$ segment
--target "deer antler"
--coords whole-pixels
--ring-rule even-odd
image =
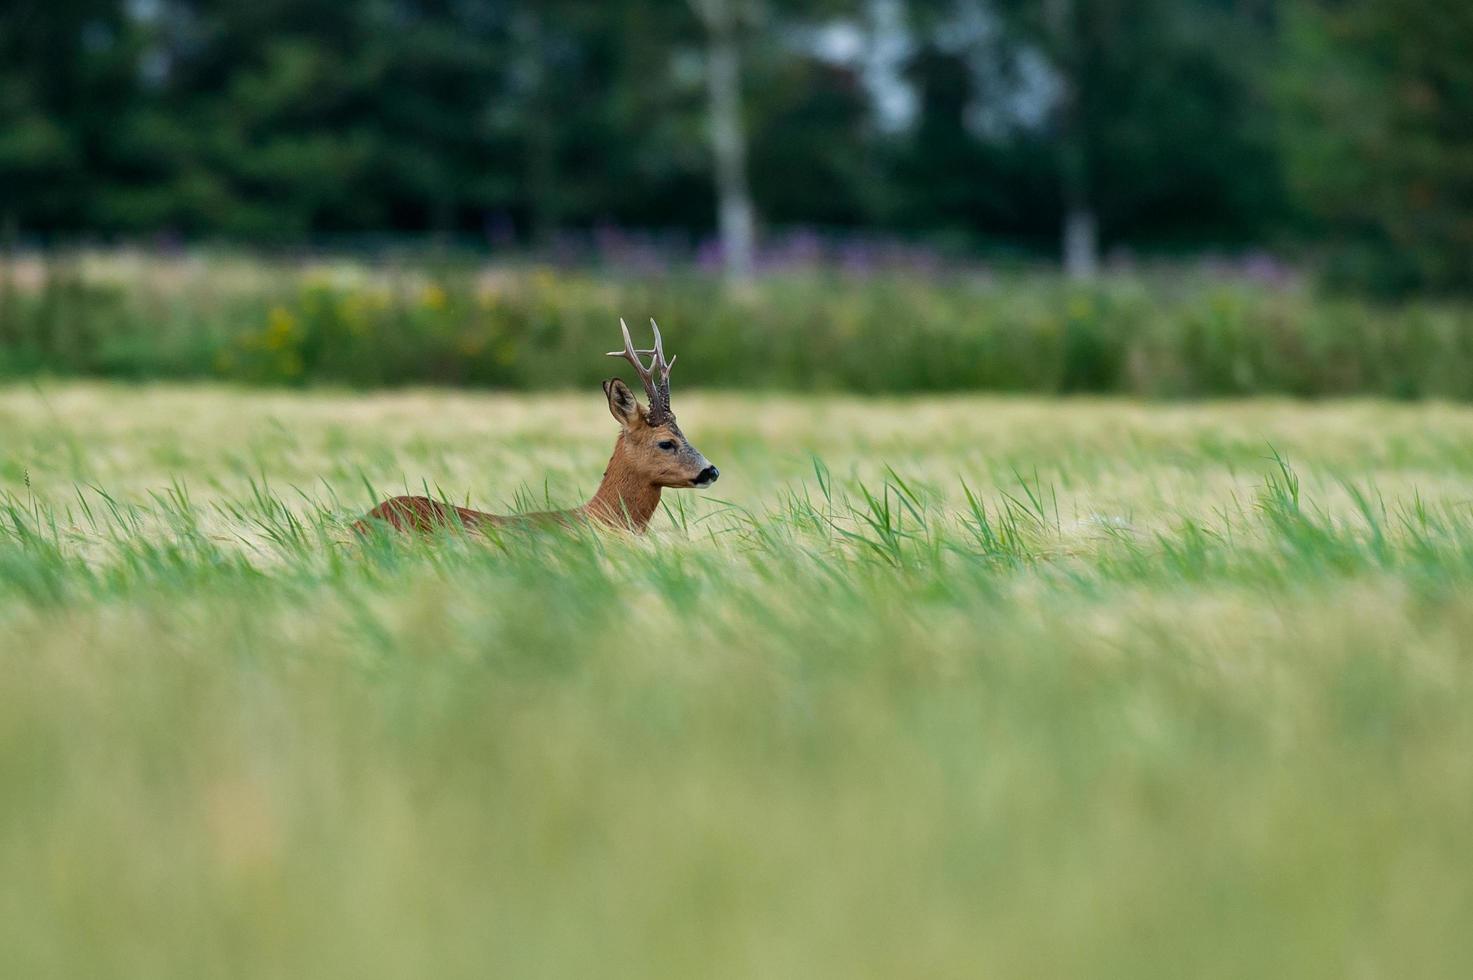
[[[643,384],[650,404],[650,421],[656,424],[674,418],[670,406],[669,375],[677,356],[666,362],[660,330],[652,317],[651,322],[654,338],[654,348],[638,350],[634,348],[630,333],[622,317],[620,321],[625,350],[608,352],[607,356],[624,358],[633,365]],[[654,355],[648,367],[639,355]],[[659,373],[658,381],[654,376],[656,369]]]

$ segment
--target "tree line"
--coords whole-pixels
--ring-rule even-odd
[[[800,226],[904,236],[966,251],[1060,257],[1075,274],[1088,275],[1108,249],[1185,250],[1256,243],[1305,251],[1341,281],[1387,291],[1473,289],[1473,6],[1441,0],[254,0],[12,0],[0,9],[0,218],[10,239],[179,237],[282,244],[369,233],[423,234],[508,247],[546,247],[564,234],[596,228],[660,229],[693,241],[718,231],[728,275],[748,276],[759,229]]]

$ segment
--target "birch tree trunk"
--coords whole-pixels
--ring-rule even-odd
[[[1088,151],[1081,113],[1079,96],[1080,72],[1075,4],[1079,0],[1048,0],[1046,12],[1056,51],[1056,65],[1062,76],[1062,89],[1059,113],[1059,148],[1061,195],[1064,211],[1061,248],[1064,271],[1069,279],[1081,280],[1095,277],[1099,266],[1098,228],[1096,214],[1090,200]]]
[[[719,230],[725,277],[730,284],[749,281],[753,271],[755,243],[755,219],[748,178],[740,79],[740,61],[734,0],[691,0],[692,6],[704,25],[707,37],[706,66],[709,130],[713,154]]]

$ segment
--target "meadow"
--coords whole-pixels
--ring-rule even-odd
[[[1254,400],[1171,404],[1093,398],[825,396],[677,389],[681,425],[724,474],[710,493],[671,493],[647,537],[575,530],[356,542],[345,528],[380,493],[422,490],[492,510],[575,504],[595,486],[615,433],[598,389],[543,393],[285,391],[220,385],[45,381],[0,387],[0,972],[13,977],[1297,977],[1466,976],[1473,963],[1473,673],[1473,410],[1448,403]]]

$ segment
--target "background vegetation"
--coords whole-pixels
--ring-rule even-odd
[[[225,0],[13,0],[0,11],[0,226],[24,242],[65,241],[79,235],[163,242],[220,237],[263,244],[371,242],[384,233],[428,234],[494,253],[535,245],[557,256],[619,228],[656,229],[673,250],[708,255],[720,211],[724,247],[746,247],[741,225],[865,230],[989,254],[1050,255],[1060,246],[1076,271],[1098,264],[1095,246],[1118,253],[1269,244],[1311,260],[1326,257],[1338,283],[1383,292],[1473,288],[1473,77],[1473,13],[1447,0],[1181,0],[657,0],[277,0],[245,6]]]
[[[0,279],[0,371],[14,375],[46,372],[137,379],[168,377],[295,385],[326,383],[364,387],[428,383],[520,389],[590,387],[616,369],[601,353],[617,344],[617,320],[656,312],[681,360],[678,385],[899,393],[982,389],[1059,394],[1116,393],[1153,397],[1369,395],[1463,399],[1473,397],[1473,308],[1449,301],[1419,300],[1388,306],[1328,295],[1281,279],[1282,269],[1254,279],[1229,271],[1166,269],[1069,285],[1035,272],[980,275],[974,270],[822,265],[770,275],[735,293],[710,276],[675,270],[662,273],[420,263],[378,266],[343,261],[267,263],[220,258],[165,261],[107,255],[21,269],[8,291]]]

